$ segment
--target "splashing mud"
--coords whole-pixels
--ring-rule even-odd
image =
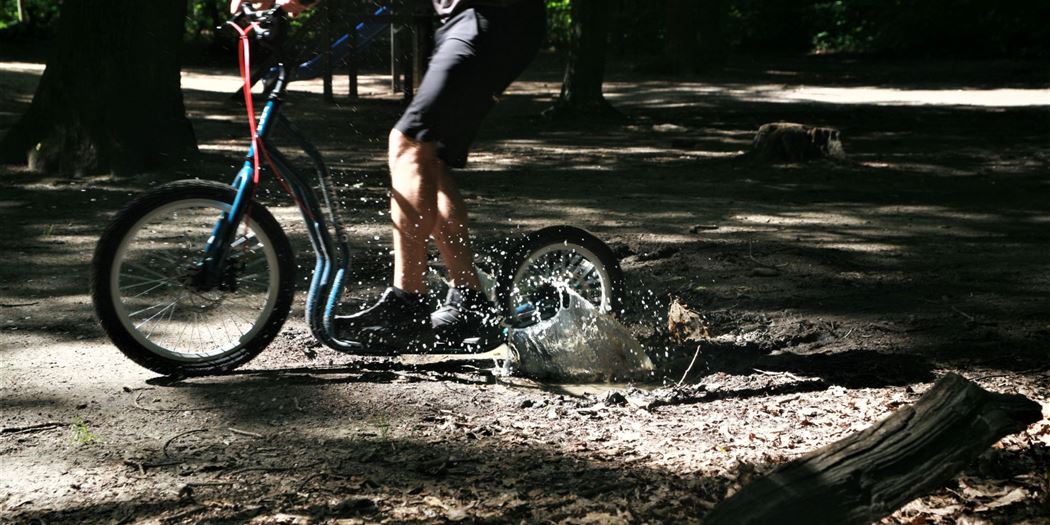
[[[598,311],[594,306],[572,290],[562,289],[563,307],[553,317],[524,328],[511,330],[510,345],[517,355],[513,373],[537,379],[561,382],[588,382],[635,378],[650,375],[655,367],[638,341],[615,319]]]

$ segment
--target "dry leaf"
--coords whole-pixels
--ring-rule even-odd
[[[700,341],[710,339],[709,329],[702,315],[691,309],[676,298],[672,302],[669,308],[668,315],[668,330],[671,336],[678,341]]]
[[[1022,488],[1015,488],[1015,489],[987,504],[976,508],[976,512],[982,512],[1006,506],[1022,501],[1028,497],[1028,492]]]
[[[445,509],[448,509],[448,507],[443,501],[436,497],[432,496],[426,496],[423,501],[428,505]]]

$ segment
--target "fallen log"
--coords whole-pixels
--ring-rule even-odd
[[[1042,418],[1040,405],[1023,396],[992,393],[956,374],[947,374],[913,405],[899,410],[870,427],[779,467],[771,473],[744,486],[741,490],[713,509],[704,521],[705,525],[788,524],[868,524],[888,515],[906,503],[939,487],[959,473],[985,450],[1005,435],[1020,431]]]

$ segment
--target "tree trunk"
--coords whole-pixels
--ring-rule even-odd
[[[65,0],[62,5],[58,25],[58,37],[29,109],[0,142],[0,158],[7,163],[28,163],[32,169],[43,172],[78,173],[108,171],[124,174],[167,165],[196,150],[195,136],[185,113],[180,85],[180,54],[187,4],[181,0],[145,3],[134,0]]]
[[[620,115],[607,102],[602,94],[609,20],[609,7],[605,0],[572,0],[571,6],[572,20],[572,31],[567,65],[559,98],[551,112],[554,116],[566,114],[583,114],[599,116]]]
[[[704,0],[698,4],[699,12],[697,16],[699,37],[697,58],[694,63],[702,67],[723,64],[726,60],[728,47],[725,32],[728,19],[728,2],[724,0]]]
[[[867,524],[877,521],[902,505],[944,484],[1003,436],[1020,431],[1041,418],[1041,406],[1023,396],[991,393],[955,374],[947,374],[912,406],[903,408],[869,428],[791,462],[749,484],[714,509],[704,520],[705,525],[792,524]]]
[[[699,49],[697,33],[697,21],[698,7],[695,0],[665,0],[665,23],[666,37],[664,50],[667,63],[672,73],[679,74],[692,72],[698,63]]]

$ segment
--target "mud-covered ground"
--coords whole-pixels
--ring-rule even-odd
[[[136,192],[181,177],[230,180],[244,146],[243,110],[223,103],[238,81],[226,71],[192,69],[184,75],[185,95],[203,155],[176,171],[129,179],[44,177],[14,167],[0,168],[0,247],[0,520],[18,523],[183,523],[536,522],[593,523],[694,522],[749,479],[806,452],[844,437],[918,398],[938,376],[953,370],[991,390],[1025,395],[1042,403],[1044,420],[998,443],[960,476],[887,518],[886,523],[1050,523],[1050,343],[1050,84],[1044,65],[1014,62],[950,63],[871,63],[831,59],[736,61],[723,71],[691,79],[645,78],[624,62],[611,65],[608,99],[630,117],[627,122],[556,126],[536,117],[558,91],[559,66],[545,57],[506,96],[484,127],[471,164],[460,176],[480,248],[528,229],[562,223],[585,227],[610,243],[621,258],[630,286],[626,324],[650,349],[659,369],[649,382],[636,385],[555,385],[493,376],[474,364],[348,357],[321,348],[308,337],[299,306],[275,343],[242,371],[219,377],[170,382],[127,361],[104,337],[93,318],[86,282],[91,251],[108,218]],[[289,106],[289,115],[320,145],[342,185],[357,256],[358,279],[345,308],[356,309],[388,279],[384,137],[400,106],[378,76],[364,78],[361,102],[324,106],[318,84],[304,84]],[[841,128],[848,162],[759,166],[738,157],[760,124],[782,119]],[[0,133],[26,108],[43,65],[14,60],[0,63]],[[666,310],[674,297],[705,316],[710,337],[701,343],[673,344],[666,334]],[[303,275],[312,264],[302,227],[289,203],[270,182],[269,202],[301,251]],[[644,391],[678,384],[694,355],[696,360],[672,404],[646,407]]]

